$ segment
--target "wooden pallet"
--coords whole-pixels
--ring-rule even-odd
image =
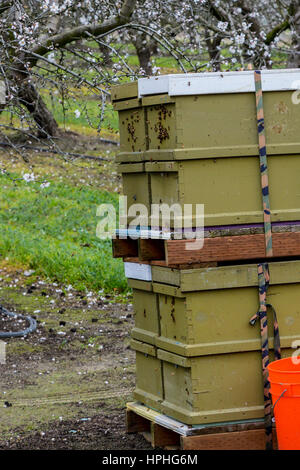
[[[213,425],[207,425],[191,426],[183,424],[137,402],[127,403],[126,415],[127,419],[127,433],[141,433],[151,444],[153,448],[192,450],[265,450],[265,432],[263,420]],[[277,440],[275,426],[273,432],[273,445],[275,451],[277,448]]]
[[[141,261],[137,256],[136,258],[130,257],[126,258],[126,256],[123,260],[123,261],[129,263],[137,263],[143,265],[148,265],[162,267],[167,267],[177,269],[190,269],[188,268],[195,269],[200,268],[217,267],[218,263],[214,262],[206,263],[182,263],[174,265],[167,264],[165,260],[161,260]]]
[[[163,261],[167,267],[182,265],[190,265],[196,263],[207,263],[230,262],[253,260],[266,258],[265,247],[265,239],[264,234],[251,234],[249,235],[240,235],[216,237],[205,238],[203,247],[199,249],[196,244],[197,241],[193,240],[189,241],[185,240],[137,239],[121,239],[117,238],[113,240],[113,256],[116,258],[120,257],[125,258],[131,257],[138,258],[141,262],[150,261]],[[273,253],[272,258],[291,258],[300,256],[300,232],[272,233]],[[196,249],[193,249],[193,244],[195,244]]]

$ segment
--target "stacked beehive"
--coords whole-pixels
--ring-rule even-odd
[[[119,113],[121,148],[118,160],[123,179],[123,188],[129,204],[143,203],[151,213],[151,204],[205,204],[205,241],[202,249],[185,250],[186,240],[174,240],[171,234],[167,240],[145,239],[117,239],[113,241],[114,256],[124,258],[126,275],[133,290],[135,317],[132,346],[136,351],[136,385],[135,396],[138,401],[166,415],[187,424],[224,423],[263,419],[264,414],[263,379],[261,369],[261,342],[259,326],[251,326],[249,321],[259,308],[257,263],[268,262],[270,281],[267,298],[277,312],[283,357],[292,354],[291,344],[300,334],[300,107],[292,98],[300,72],[296,70],[262,71],[262,85],[270,195],[273,253],[266,253],[266,227],[263,209],[254,71],[160,76],[114,87],[112,94],[114,107]],[[273,337],[268,344],[273,347]]]

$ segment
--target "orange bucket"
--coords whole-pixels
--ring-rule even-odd
[[[273,408],[276,426],[276,430],[279,450],[300,450],[300,359],[295,356],[275,361],[269,364],[268,369],[269,373],[270,389],[272,397]]]

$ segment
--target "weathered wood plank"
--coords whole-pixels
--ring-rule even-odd
[[[157,239],[159,240],[151,239],[139,239],[139,250],[138,254],[141,261],[156,260],[164,260],[165,258],[165,244],[164,246],[165,241],[163,240]]]
[[[134,98],[129,100],[125,100],[115,101],[113,104],[114,110],[119,111],[133,109],[140,107],[142,101],[137,98]]]
[[[265,450],[265,429],[258,429],[256,430],[251,430],[204,435],[181,437],[181,448],[184,450]],[[273,445],[274,449],[277,449],[277,442],[275,429],[273,431]]]
[[[180,270],[174,269],[170,269],[169,267],[153,266],[152,267],[152,278],[153,282],[161,283],[166,284],[173,286],[179,287],[181,284],[181,274]]]
[[[126,84],[118,85],[114,85],[111,89],[111,96],[112,102],[113,102],[120,100],[127,100],[131,98],[137,98],[138,96],[138,86],[137,82],[131,82]]]
[[[145,281],[133,279],[128,279],[128,286],[133,289],[138,289],[144,291],[151,292],[152,290],[152,283],[148,281]]]
[[[136,257],[127,257],[122,259],[124,262],[133,263],[151,264],[151,266],[155,266],[172,268],[177,269],[192,269],[212,267],[216,267],[217,263],[216,262],[190,263],[171,265],[167,265],[167,263],[165,260],[161,260],[141,261]]]
[[[206,426],[204,425],[191,427],[180,422],[172,419],[141,404],[135,402],[133,403],[127,403],[127,432],[139,432],[155,447],[165,448],[170,447],[179,448],[183,450],[265,450],[265,432],[263,420],[248,422],[246,421],[237,423],[231,422],[213,426],[212,425]],[[273,447],[275,451],[278,447],[275,426],[273,424]]]
[[[160,447],[161,448],[167,446],[179,446],[180,444],[180,435],[173,431],[153,422],[151,422],[151,431],[152,441],[151,443],[154,448],[156,447]]]
[[[113,256],[114,258],[127,257],[138,257],[138,244],[137,240],[129,239],[131,238],[123,239],[115,238],[117,239],[112,239],[112,246]]]
[[[203,248],[190,249],[196,241],[178,240],[144,239],[135,240],[129,239],[117,239],[113,240],[113,257],[137,258],[139,262],[151,261],[151,265],[162,266],[188,268],[193,265],[199,265],[199,267],[211,267],[212,263],[262,259],[287,258],[300,256],[300,232],[272,233],[273,249],[273,257],[266,258],[265,247],[264,234],[239,235],[205,238]]]
[[[185,297],[185,295],[181,292],[180,288],[170,285],[161,284],[153,282],[152,284],[154,293],[158,293],[175,297]]]
[[[139,432],[150,431],[150,421],[145,418],[137,414],[131,410],[127,409],[126,412],[126,429],[127,433],[135,433]]]
[[[189,270],[183,270],[178,272],[173,270],[173,276],[177,272],[181,282],[175,284],[170,273],[169,275],[170,283],[168,284],[179,285],[182,292],[189,292],[193,291],[221,289],[244,287],[258,286],[257,264],[243,264],[244,265],[221,266],[223,267]],[[269,262],[270,277],[270,285],[287,284],[300,282],[300,260],[293,261]],[[162,282],[155,272],[155,278],[153,274],[153,281]],[[161,270],[172,271],[168,268],[155,268]],[[154,267],[153,272],[154,275]]]
[[[232,261],[266,258],[265,247],[265,239],[264,234],[254,234],[252,235],[230,236],[210,238],[205,238],[203,248],[194,250],[192,249],[187,249],[187,243],[192,244],[184,240],[165,240],[166,252],[165,258],[168,266],[170,264],[176,265],[185,263],[200,262],[209,262]],[[300,255],[300,232],[288,232],[286,233],[273,233],[272,237],[273,245],[273,258],[291,257]]]

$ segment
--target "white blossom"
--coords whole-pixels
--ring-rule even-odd
[[[152,65],[152,73],[155,75],[159,75],[160,73],[160,67],[158,67],[154,65],[153,67]]]
[[[57,14],[59,12],[59,8],[57,4],[56,3],[52,3],[50,6],[50,8],[49,8],[52,13]]]
[[[43,182],[40,186],[41,189],[46,188],[50,186],[50,182]]]
[[[243,33],[239,33],[241,34],[236,35],[235,40],[236,44],[244,44],[245,40],[245,34]]]
[[[225,32],[228,26],[228,22],[225,22],[219,21],[217,25],[217,26],[221,31]]]
[[[249,41],[249,47],[251,48],[255,48],[257,46],[257,42],[258,42],[256,38],[252,39]]]
[[[35,176],[34,173],[26,173],[23,175],[23,179],[27,182],[30,182],[35,180]]]

